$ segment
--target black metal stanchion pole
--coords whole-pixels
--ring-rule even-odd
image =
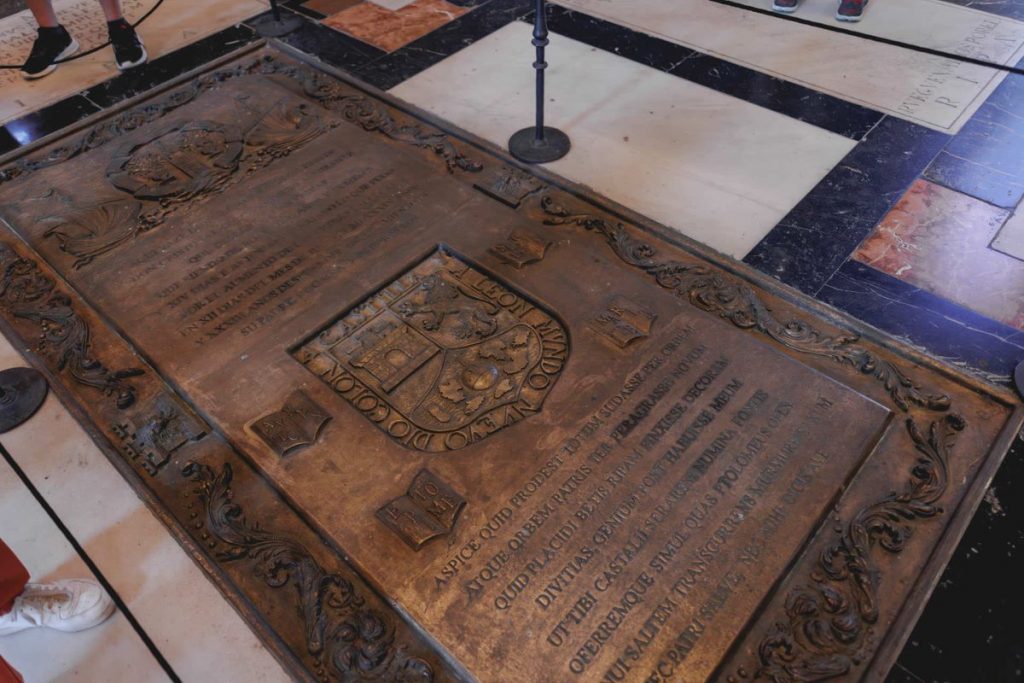
[[[527,163],[546,163],[562,158],[570,151],[571,143],[567,135],[561,131],[544,125],[545,87],[545,70],[547,66],[545,59],[545,48],[549,44],[546,17],[546,0],[536,0],[536,16],[532,43],[536,49],[536,60],[533,65],[536,71],[536,122],[535,126],[520,130],[511,137],[509,143],[509,151],[515,158]]]
[[[251,24],[254,30],[260,35],[264,37],[279,37],[287,34],[299,28],[303,22],[302,18],[292,13],[288,13],[283,16],[276,0],[271,0],[271,16],[265,16]]]

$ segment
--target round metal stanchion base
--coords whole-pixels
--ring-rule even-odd
[[[1023,361],[1017,365],[1014,374],[1014,384],[1019,394],[1024,398],[1024,361]]]
[[[47,394],[48,388],[45,378],[36,370],[29,368],[11,368],[0,372],[0,433],[7,432],[29,419],[41,406]]]
[[[281,12],[281,21],[275,21],[272,15],[268,14],[255,21],[250,24],[257,34],[263,37],[279,37],[297,30],[303,23],[303,19],[297,15],[285,12]]]
[[[562,158],[570,151],[571,145],[569,137],[560,130],[544,126],[544,137],[540,140],[536,139],[536,127],[531,127],[519,131],[510,138],[509,145],[509,151],[517,159],[524,162],[533,164],[548,163]]]

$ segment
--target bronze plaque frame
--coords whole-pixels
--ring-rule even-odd
[[[489,276],[502,266],[505,280],[539,266],[549,253],[588,249],[645,276],[650,290],[670,294],[681,311],[694,309],[742,348],[753,338],[783,364],[858,393],[867,442],[874,445],[884,429],[887,449],[873,447],[824,500],[828,516],[806,520],[810,531],[797,545],[734,633],[706,628],[733,588],[728,577],[703,605],[702,616],[665,643],[656,670],[665,681],[688,673],[673,669],[702,639],[713,642],[722,656],[695,669],[718,681],[769,680],[881,679],[890,668],[1024,418],[1024,411],[1010,392],[952,370],[810,299],[544,170],[523,168],[493,146],[274,42],[250,47],[0,160],[0,199],[4,190],[152,124],[160,155],[187,137],[205,155],[200,166],[180,163],[162,186],[140,185],[129,166],[134,147],[123,147],[110,164],[118,186],[136,199],[79,208],[89,239],[63,219],[50,222],[45,244],[6,221],[0,245],[0,309],[5,333],[29,349],[28,356],[121,472],[291,673],[301,680],[509,680],[500,663],[462,660],[382,585],[371,570],[352,561],[322,522],[302,509],[288,490],[280,490],[250,454],[254,446],[225,432],[166,371],[70,283],[71,273],[168,219],[183,206],[234,183],[237,169],[260,169],[322,133],[317,107],[337,116],[328,125],[356,125],[375,141],[420,155],[442,173],[517,214],[518,227],[491,245],[489,266],[466,265]],[[231,81],[264,77],[290,81],[307,100],[297,108],[273,111],[248,139],[256,153],[243,152],[237,132],[198,123],[162,128],[162,117]],[[365,513],[409,537],[392,539],[412,552],[459,527],[468,492],[451,488],[438,474],[410,461],[409,476],[394,488],[386,507]],[[595,334],[612,354],[632,352],[671,323],[639,301],[610,296],[574,334]],[[288,413],[295,435],[276,448],[287,463],[303,456],[282,453],[313,442],[331,411],[310,420],[281,398],[253,420]],[[294,340],[288,351],[300,361],[308,336]],[[471,380],[489,389],[487,374],[474,366]],[[515,291],[506,284],[495,284],[495,298]],[[115,235],[94,228],[128,225]],[[880,452],[906,454],[883,462]]]

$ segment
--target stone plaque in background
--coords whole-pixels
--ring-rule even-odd
[[[262,48],[0,168],[0,215],[5,223],[0,308],[10,332],[33,344],[35,357],[132,483],[139,487],[291,671],[322,680],[640,681],[773,680],[880,677],[889,668],[1022,418],[1010,393],[942,369],[887,340],[857,337],[856,324],[731,262],[724,263],[634,215],[553,177],[515,168],[498,150],[446,134],[436,122],[270,48]]]

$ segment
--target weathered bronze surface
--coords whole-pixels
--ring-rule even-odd
[[[92,425],[110,455],[296,676],[322,680],[642,681],[755,680],[791,681],[880,678],[890,666],[1023,417],[1009,391],[977,383],[871,334],[860,339],[853,323],[555,177],[522,171],[494,148],[442,129],[427,117],[272,49],[262,47],[0,166],[0,312],[81,419]]]

